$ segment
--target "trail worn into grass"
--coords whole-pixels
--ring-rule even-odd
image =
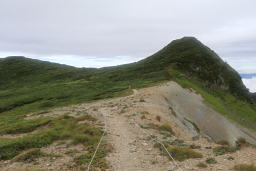
[[[114,152],[108,156],[108,160],[111,164],[111,170],[126,171],[145,170],[166,170],[168,165],[170,162],[164,157],[160,156],[158,150],[153,148],[153,143],[149,140],[147,135],[141,131],[139,127],[135,126],[133,122],[129,121],[129,118],[119,114],[114,111],[110,111],[107,109],[103,109],[102,112],[107,118],[106,121],[107,121],[108,141],[112,144],[114,148]],[[159,158],[158,162],[166,163],[164,165],[152,164],[158,158]]]
[[[103,128],[105,119],[107,133],[104,137],[104,141],[112,145],[113,151],[107,155],[106,159],[109,166],[108,171],[165,171],[173,167],[173,171],[180,171],[181,169],[175,166],[164,151],[154,147],[155,143],[151,141],[150,135],[152,135],[160,141],[182,147],[193,148],[192,150],[202,154],[203,158],[192,158],[181,161],[177,161],[178,165],[185,171],[200,170],[207,171],[228,170],[232,170],[233,166],[240,163],[251,164],[256,164],[256,149],[252,146],[244,146],[239,150],[233,153],[226,153],[216,156],[213,148],[221,146],[207,138],[200,136],[195,139],[194,135],[198,135],[195,125],[200,129],[200,133],[205,134],[203,127],[197,121],[193,115],[195,115],[199,105],[204,108],[208,108],[203,102],[202,98],[192,90],[184,89],[174,82],[169,82],[154,87],[150,87],[137,90],[130,96],[105,100],[60,108],[39,115],[33,114],[28,114],[27,119],[47,116],[54,117],[68,113],[72,116],[77,117],[81,117],[88,114],[98,119],[97,121],[93,121],[87,120],[79,122],[79,124],[88,123],[93,124],[94,126]],[[86,149],[82,146],[76,145],[72,145],[68,142],[56,142],[40,150],[49,153],[59,154],[61,157],[53,158],[40,158],[33,162],[28,163],[5,161],[0,161],[0,170],[9,171],[20,169],[33,168],[62,171],[67,170],[77,170],[87,168],[79,166],[75,163],[75,158],[82,154],[86,154]],[[164,125],[168,125],[173,129],[169,133],[158,128]],[[215,164],[206,164],[207,158],[213,158],[218,162]],[[208,168],[198,168],[197,163],[205,163]],[[223,134],[219,129],[215,134]],[[206,122],[210,128],[213,123],[209,124]],[[200,114],[204,114],[203,109]]]

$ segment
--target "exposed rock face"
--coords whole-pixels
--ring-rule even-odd
[[[200,131],[200,133],[214,140],[214,141],[225,140],[229,141],[229,143],[234,145],[236,140],[242,137],[246,139],[250,143],[256,144],[256,134],[238,125],[216,112],[205,104],[203,98],[199,95],[195,93],[188,89],[183,88],[174,82],[169,82],[164,85],[159,87],[155,91],[154,95],[152,99],[152,103],[161,103],[170,106],[175,112],[177,117],[190,132],[195,135],[196,133],[195,124]]]

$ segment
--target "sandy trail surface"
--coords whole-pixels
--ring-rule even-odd
[[[56,116],[68,113],[74,116],[80,116],[86,113],[98,118],[97,124],[103,126],[105,120],[107,133],[104,137],[104,140],[110,143],[113,148],[113,152],[106,157],[110,167],[109,170],[114,171],[164,171],[171,170],[178,171],[182,170],[187,171],[193,170],[214,171],[221,171],[232,170],[233,166],[240,163],[251,164],[256,164],[256,148],[251,146],[245,147],[233,153],[229,153],[222,155],[216,156],[212,149],[219,146],[210,139],[218,140],[224,138],[231,141],[236,137],[244,135],[239,126],[234,124],[205,105],[201,96],[188,89],[184,89],[174,82],[167,82],[157,86],[134,90],[133,94],[129,96],[112,99],[102,100],[96,102],[83,104],[60,108],[38,115],[33,114],[28,115],[27,119],[43,116]],[[73,160],[75,156],[72,157],[65,154],[68,150],[76,149],[82,152],[83,148],[80,146],[69,146],[61,145],[57,142],[48,147],[44,147],[43,151],[63,155],[53,161],[50,159],[40,159],[36,166],[31,163],[27,163],[4,161],[0,161],[0,170],[7,171],[11,171],[26,168],[36,168],[48,170],[79,170],[75,165]],[[165,153],[154,147],[155,143],[151,140],[150,135],[152,135],[160,141],[165,141],[172,142],[176,140],[180,140],[188,147],[192,145],[200,147],[193,150],[202,153],[203,158],[189,159],[181,162],[177,161],[180,167],[176,167]],[[149,124],[160,125],[167,124],[171,126],[175,135],[167,136],[158,130],[154,129],[146,128]],[[207,164],[207,168],[197,168],[199,162],[205,163],[207,158],[216,158],[217,164]],[[197,139],[193,139],[198,133],[193,125],[184,118],[188,119],[196,124],[204,136],[200,135]]]

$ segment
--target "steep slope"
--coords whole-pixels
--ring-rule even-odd
[[[109,71],[113,69],[112,76],[117,78],[124,79],[140,77],[145,77],[154,78],[157,74],[161,75],[165,74],[166,79],[169,79],[169,76],[162,72],[169,66],[174,66],[181,71],[187,74],[187,76],[194,76],[204,82],[209,89],[217,87],[221,88],[223,90],[227,90],[242,99],[250,101],[250,99],[248,91],[242,82],[239,74],[226,63],[215,53],[196,39],[192,37],[186,37],[181,39],[175,40],[161,50],[155,54],[147,58],[136,63],[115,67],[105,69],[104,71]]]

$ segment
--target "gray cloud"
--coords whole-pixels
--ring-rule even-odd
[[[252,77],[252,78],[243,79],[242,78],[243,82],[250,91],[251,92],[256,92],[256,86],[255,88],[256,82],[256,77]]]
[[[255,8],[256,4],[256,0],[216,0],[212,1],[208,0],[193,0],[189,1],[185,0],[129,0],[124,1],[116,0],[74,0],[70,1],[66,0],[1,0],[0,3],[0,51],[3,54],[32,54],[37,58],[48,60],[47,56],[58,56],[58,60],[71,61],[70,56],[77,59],[83,58],[87,60],[91,57],[100,61],[107,59],[128,62],[137,60],[146,57],[160,49],[174,39],[186,36],[195,36],[213,49],[221,56],[239,70],[247,72],[246,67],[256,72],[251,63],[246,66],[237,65],[235,58],[243,58],[244,60],[255,59],[256,32],[256,12]]]

